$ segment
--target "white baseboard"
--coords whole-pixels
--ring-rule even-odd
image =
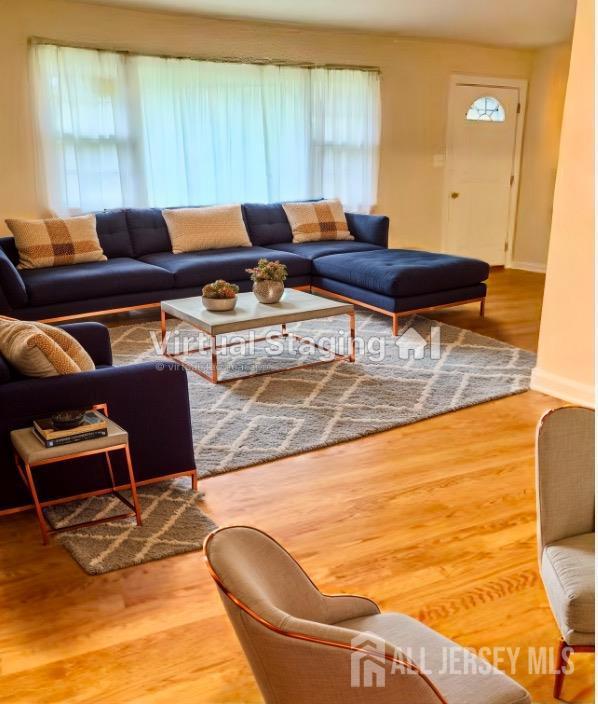
[[[537,367],[532,370],[530,385],[531,389],[563,400],[571,403],[593,408],[595,407],[594,390],[593,385],[585,384],[548,372]]]
[[[517,261],[513,261],[509,264],[508,268],[518,269],[532,272],[541,273],[546,273],[546,263],[529,262]]]

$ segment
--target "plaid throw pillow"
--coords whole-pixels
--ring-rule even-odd
[[[106,260],[97,235],[95,214],[62,219],[61,218],[33,220],[7,219],[6,223],[14,237],[20,260],[18,265],[19,269],[30,269],[68,265],[72,264]]]
[[[305,203],[284,203],[283,206],[291,227],[294,243],[324,240],[353,240],[354,238],[349,232],[341,202],[336,199]]]

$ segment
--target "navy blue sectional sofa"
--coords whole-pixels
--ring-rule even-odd
[[[82,322],[62,326],[88,350],[96,366],[94,371],[46,378],[24,378],[0,356],[0,510],[0,514],[29,507],[32,498],[15,468],[9,431],[31,425],[33,418],[46,417],[59,410],[86,407],[107,402],[110,417],[128,430],[133,464],[137,482],[150,483],[172,476],[194,475],[196,469],[192,437],[187,378],[181,365],[166,363],[158,367],[152,362],[112,367],[112,355],[108,330],[98,322]],[[103,456],[78,459],[52,465],[50,469],[36,472],[36,481],[41,501],[96,492],[110,485]],[[128,475],[121,453],[113,453],[112,460],[117,485],[128,485]]]
[[[253,247],[232,248],[180,254],[173,254],[166,224],[159,209],[120,209],[96,213],[98,235],[108,261],[30,270],[17,270],[18,255],[12,237],[0,238],[0,313],[23,319],[53,321],[157,305],[162,300],[199,295],[203,285],[219,277],[237,283],[243,292],[252,286],[244,269],[255,265],[260,257],[280,259],[288,268],[287,286],[309,289],[353,301],[392,317],[396,331],[398,316],[414,311],[474,301],[484,302],[489,266],[478,260],[419,251],[388,249],[388,217],[347,213],[347,224],[356,240],[293,243],[291,229],[281,204],[245,204],[241,207]]]

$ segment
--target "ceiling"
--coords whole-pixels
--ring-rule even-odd
[[[432,37],[508,46],[535,47],[566,41],[571,38],[576,0],[366,0],[256,0],[76,0],[104,4],[192,13],[225,17],[295,23],[390,33],[416,37]]]

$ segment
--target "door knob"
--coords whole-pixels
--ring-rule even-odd
[[[452,192],[451,194],[451,198],[454,199],[458,198],[460,194],[457,192]]]

